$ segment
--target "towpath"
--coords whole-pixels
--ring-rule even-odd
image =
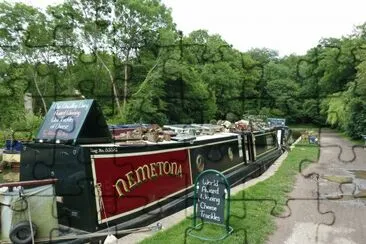
[[[288,208],[281,218],[276,218],[277,229],[275,233],[269,237],[268,243],[303,244],[348,243],[365,243],[366,237],[366,197],[366,150],[361,146],[354,147],[351,143],[339,136],[335,131],[329,130],[322,130],[320,141],[320,155],[319,162],[313,164],[305,170],[297,178],[294,190],[289,194],[292,199],[288,203]],[[307,178],[303,175],[310,175],[311,173],[312,177]]]
[[[283,162],[286,158],[288,153],[286,152],[278,158],[271,166],[269,169],[260,176],[256,178],[250,180],[246,182],[231,189],[231,194],[233,195],[260,182],[265,180],[274,175]],[[191,206],[156,222],[149,226],[155,226],[159,223],[165,229],[169,228],[177,224],[188,216],[193,215],[193,207]],[[151,231],[149,232],[141,232],[128,235],[118,240],[118,244],[133,244],[138,243],[143,240],[155,234],[155,233]]]

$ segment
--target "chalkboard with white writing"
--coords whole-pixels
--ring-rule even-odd
[[[110,133],[101,110],[94,100],[89,99],[87,100],[61,101],[53,103],[46,115],[43,123],[37,134],[36,140],[39,142],[48,142],[65,143],[70,142],[74,143],[82,141],[87,142],[105,142],[110,140]]]
[[[224,174],[214,169],[209,169],[200,173],[195,179],[194,194],[194,206],[193,227],[188,230],[187,234],[199,239],[207,241],[216,241],[224,239],[233,232],[233,228],[229,225],[230,217],[230,186]],[[210,228],[210,224],[225,227],[226,232],[218,235],[212,234],[209,236],[202,234],[202,229],[205,223],[209,223],[204,227]],[[197,219],[201,220],[197,224]]]
[[[197,193],[198,200],[197,203],[197,216],[202,219],[206,221],[215,223],[220,224],[224,224],[225,199],[225,185],[222,176],[217,174],[213,172],[214,173],[206,174],[199,178]]]

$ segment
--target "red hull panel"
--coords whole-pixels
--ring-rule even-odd
[[[189,160],[189,151],[187,149],[167,152],[151,152],[151,154],[135,155],[97,155],[93,157],[94,183],[100,186],[100,192],[96,191],[97,205],[99,205],[99,222],[105,222],[106,220],[118,218],[135,211],[143,209],[143,207],[150,205],[192,185],[191,170]],[[100,201],[98,195],[102,196]]]

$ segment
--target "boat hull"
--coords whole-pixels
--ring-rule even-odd
[[[166,214],[165,208],[178,210],[191,204],[190,194],[196,176],[205,169],[216,169],[229,176],[229,180],[234,183],[252,172],[245,173],[242,169],[258,168],[255,166],[249,167],[245,165],[242,149],[243,145],[242,136],[228,132],[226,135],[188,142],[180,142],[156,144],[131,145],[111,144],[95,144],[71,146],[60,144],[32,143],[26,145],[22,152],[22,160],[20,176],[21,181],[45,179],[54,177],[60,180],[56,184],[56,192],[58,203],[59,223],[68,226],[90,232],[106,229],[107,224],[122,224],[123,228],[145,224],[147,218],[153,221]],[[147,217],[142,217],[146,213]]]

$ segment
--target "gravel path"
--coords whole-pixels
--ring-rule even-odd
[[[298,176],[294,189],[290,195],[291,200],[288,203],[288,208],[281,218],[277,218],[277,230],[269,239],[267,243],[304,244],[313,244],[337,243],[341,244],[350,243],[366,243],[366,237],[366,150],[361,146],[354,146],[346,140],[338,136],[337,133],[331,130],[322,130],[320,141],[320,155],[319,162],[313,164]],[[312,177],[307,178],[303,176],[312,174]]]

